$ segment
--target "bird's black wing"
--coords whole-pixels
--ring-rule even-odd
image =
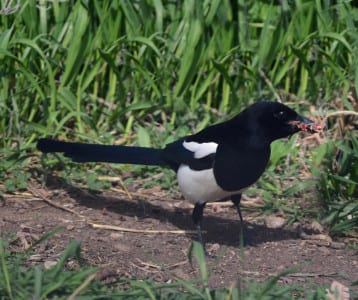
[[[245,149],[245,147],[239,148],[235,148],[228,144],[220,144],[217,149],[217,153],[213,169],[217,184],[223,189],[227,191],[237,191],[248,187],[256,182],[265,170],[270,156],[270,148],[268,147],[257,149]]]
[[[202,157],[198,158],[195,157],[195,153],[185,148],[184,143],[187,139],[181,139],[169,144],[163,149],[162,154],[163,159],[175,170],[177,170],[181,164],[188,165],[191,169],[199,171],[199,170],[203,170],[212,168],[214,161],[215,153],[211,153]]]
[[[212,168],[215,160],[216,150],[211,152],[209,150],[207,155],[200,155],[200,157],[195,157],[195,153],[184,146],[184,142],[191,143],[197,143],[200,149],[205,151],[205,147],[209,144],[215,143],[219,145],[228,133],[226,129],[228,122],[222,123],[210,126],[202,130],[195,134],[187,136],[168,145],[163,149],[162,156],[165,161],[175,170],[182,164],[188,165],[192,170],[196,170],[198,171]]]

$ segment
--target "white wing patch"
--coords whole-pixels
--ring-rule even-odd
[[[217,143],[213,142],[201,143],[193,142],[188,142],[184,141],[183,143],[183,147],[190,151],[194,153],[194,158],[195,158],[199,159],[209,155],[216,152],[218,145]]]

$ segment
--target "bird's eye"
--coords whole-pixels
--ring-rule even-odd
[[[274,112],[274,116],[278,119],[282,120],[286,118],[286,114],[287,115],[285,111],[279,111],[275,113]]]

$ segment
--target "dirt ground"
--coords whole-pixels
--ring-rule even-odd
[[[133,279],[149,279],[155,282],[171,282],[177,277],[187,280],[200,278],[198,269],[190,265],[187,255],[191,240],[196,237],[191,218],[192,206],[183,200],[169,199],[165,192],[158,189],[130,192],[115,189],[102,193],[94,193],[87,190],[64,185],[54,182],[44,187],[33,185],[28,193],[5,195],[5,200],[0,209],[0,235],[11,232],[16,234],[11,245],[15,247],[26,248],[35,240],[44,234],[62,225],[64,229],[38,248],[32,257],[33,263],[44,263],[49,265],[57,260],[66,246],[73,239],[80,240],[82,247],[82,256],[89,264],[101,267],[98,277],[109,282],[115,278],[121,277]],[[312,235],[309,226],[303,229],[307,235],[302,232],[298,233],[297,226],[285,226],[274,229],[267,227],[259,213],[245,210],[245,200],[243,213],[253,245],[239,249],[239,226],[237,213],[230,203],[220,203],[208,206],[204,212],[204,235],[209,253],[216,256],[219,260],[208,258],[208,264],[211,270],[210,279],[211,287],[228,287],[252,279],[261,281],[282,271],[297,265],[302,267],[295,273],[285,277],[280,282],[284,284],[300,283],[330,285],[334,280],[349,286],[354,280],[358,280],[358,252],[347,245],[346,240],[330,242],[324,234]],[[123,230],[111,230],[98,225],[110,225]],[[160,232],[146,232],[152,230]]]

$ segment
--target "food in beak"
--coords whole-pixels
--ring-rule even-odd
[[[323,127],[321,125],[310,120],[305,118],[303,118],[301,122],[301,120],[295,121],[291,121],[290,124],[295,127],[302,131],[310,133],[316,133],[322,131]]]

